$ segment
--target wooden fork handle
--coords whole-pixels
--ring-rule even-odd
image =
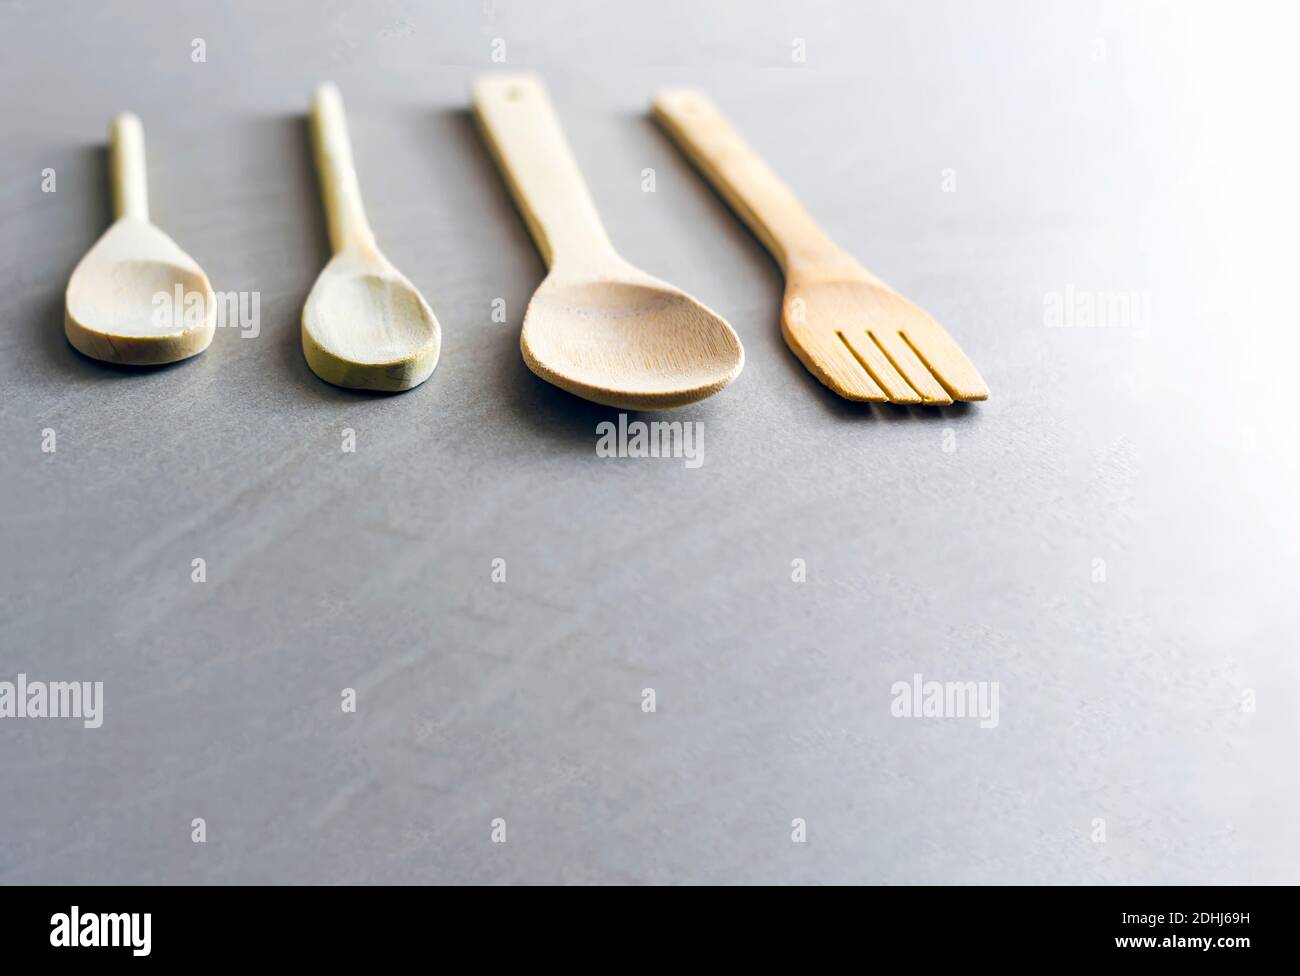
[[[787,276],[795,270],[851,261],[820,228],[791,191],[761,159],[708,98],[698,91],[686,89],[661,90],[653,101],[654,116],[692,162],[774,256]]]
[[[511,74],[482,76],[473,83],[472,98],[475,118],[534,240],[549,268],[562,255],[577,261],[611,254],[613,249],[542,82],[532,75]]]
[[[147,172],[144,135],[140,119],[132,113],[123,113],[114,118],[110,127],[110,171],[115,218],[129,217],[146,221],[149,219],[147,186]]]
[[[352,153],[344,108],[340,92],[333,84],[325,83],[318,88],[312,101],[310,117],[315,157],[332,248],[337,253],[349,245],[374,249],[375,240],[365,215]]]

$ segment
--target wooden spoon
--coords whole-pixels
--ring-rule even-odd
[[[334,256],[322,271],[307,298],[302,317],[302,344],[307,363],[321,379],[341,387],[394,392],[411,389],[427,379],[438,362],[441,340],[440,324],[419,291],[379,252],[362,205],[341,96],[335,86],[326,83],[317,90],[311,109],[313,143]]]
[[[521,334],[521,349],[528,368],[544,379],[587,400],[618,408],[652,410],[689,404],[718,392],[739,374],[744,364],[741,342],[725,320],[682,291],[650,276],[621,259],[609,241],[541,81],[531,76],[497,75],[477,79],[473,89],[475,116],[550,271],[528,305]]]
[[[65,332],[71,344],[85,355],[111,363],[134,365],[158,365],[182,360],[202,352],[212,341],[216,319],[216,301],[207,277],[195,261],[149,221],[144,135],[139,118],[130,113],[117,116],[110,127],[110,171],[116,220],[77,265],[69,282],[65,299]]]

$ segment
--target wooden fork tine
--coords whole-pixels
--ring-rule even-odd
[[[949,395],[956,401],[982,401],[988,398],[989,390],[979,373],[957,344],[936,322],[929,326],[902,330],[903,337],[912,350],[942,384]]]
[[[953,402],[951,397],[941,384],[907,344],[899,333],[893,329],[873,329],[869,330],[869,339],[881,348],[892,364],[904,377],[917,394],[916,401],[932,405],[947,405]]]
[[[827,331],[801,332],[797,339],[790,339],[789,344],[809,371],[839,395],[847,399],[864,402],[888,402],[890,397],[873,379],[846,344],[835,334]]]
[[[866,329],[844,329],[839,332],[842,339],[850,348],[861,366],[885,392],[891,402],[918,404],[922,402],[922,397],[908,380],[904,378],[872,339]]]

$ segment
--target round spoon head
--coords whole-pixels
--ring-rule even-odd
[[[441,334],[439,322],[417,289],[385,260],[363,259],[344,251],[331,260],[318,278],[303,308],[302,339],[305,358],[314,372],[326,382],[348,388],[395,392],[411,389],[426,380],[436,366],[440,351]]]
[[[647,276],[583,281],[548,276],[533,296],[525,315],[521,337],[522,354],[530,369],[545,380],[576,395],[607,406],[632,410],[657,410],[685,405],[704,399],[728,385],[743,369],[743,348],[734,331],[724,319],[685,293]]]
[[[65,296],[65,332],[72,345],[85,355],[108,362],[129,365],[159,365],[189,358],[206,349],[213,338],[216,320],[216,299],[206,276],[194,260],[161,231],[147,221],[125,217],[116,221],[75,267]]]

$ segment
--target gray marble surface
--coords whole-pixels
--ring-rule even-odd
[[[1286,99],[1297,81],[1281,28],[1261,10],[1132,3],[565,3],[7,3],[0,7],[0,679],[103,681],[103,723],[0,718],[0,882],[882,882],[1295,882],[1300,875],[1295,383],[1295,143]],[[517,330],[543,267],[466,113],[469,78],[489,69],[498,37],[509,63],[542,73],[617,248],[726,315],[746,344],[747,368],[731,389],[674,417],[704,424],[704,464],[596,457],[596,425],[616,415],[544,385],[521,364]],[[786,350],[778,331],[778,269],[646,116],[651,93],[665,83],[704,86],[842,245],[949,326],[994,391],[986,404],[932,411],[854,406],[827,393]],[[205,355],[175,367],[128,373],[82,358],[62,337],[62,294],[72,267],[109,221],[104,133],[111,115],[129,107],[145,120],[153,216],[223,289],[260,294],[260,335],[221,331]],[[443,359],[429,383],[401,397],[364,396],[321,384],[300,356],[298,313],[328,251],[303,117],[311,88],[328,77],[345,93],[363,191],[381,247],[427,296],[443,324]],[[893,685],[924,679],[998,683],[999,721],[895,718]]]

